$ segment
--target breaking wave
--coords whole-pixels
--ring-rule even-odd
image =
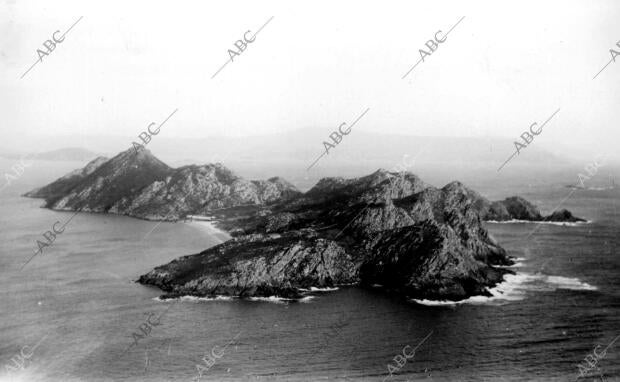
[[[467,299],[458,301],[417,299],[411,299],[416,303],[429,306],[436,306],[468,304],[506,303],[506,302],[523,300],[528,292],[548,292],[560,289],[588,291],[594,291],[598,288],[575,278],[539,274],[521,273],[516,275],[504,274],[504,281],[498,284],[496,287],[488,289],[491,296],[473,296]]]
[[[274,303],[278,304],[282,304],[290,302],[301,302],[303,303],[308,302],[314,298],[313,296],[308,296],[298,299],[285,298],[276,296],[271,296],[267,297],[250,297],[249,300],[252,301],[258,301]]]
[[[485,223],[500,224],[528,224],[526,223],[535,224],[541,224],[561,226],[567,226],[574,227],[592,223],[591,219],[586,221],[580,222],[565,222],[543,221],[535,221],[525,220],[514,219],[510,220],[502,221],[489,220]]]
[[[185,296],[174,298],[163,299],[160,297],[156,297],[152,299],[159,302],[173,301],[178,300],[178,301],[199,302],[228,301],[239,300],[240,298],[236,296],[231,296],[217,295],[219,296],[209,297]],[[271,303],[282,304],[290,302],[297,302],[306,303],[314,299],[314,296],[307,296],[297,299],[287,298],[275,296],[271,296],[267,297],[250,297],[246,300],[252,301],[269,302]]]
[[[508,268],[519,268],[524,266],[524,262],[528,259],[520,257],[519,257],[515,258],[512,258],[512,259],[515,263],[512,265],[507,266],[503,266],[503,267]]]
[[[235,296],[228,296],[220,295],[212,297],[202,297],[192,296],[186,295],[188,296],[183,296],[175,298],[171,298],[163,299],[160,297],[153,298],[156,301],[162,302],[179,300],[180,301],[198,302],[211,301],[231,301],[239,298]]]
[[[313,287],[308,288],[310,289],[300,288],[299,289],[300,291],[307,292],[327,292],[336,291],[340,289],[337,287],[327,287],[323,288]]]

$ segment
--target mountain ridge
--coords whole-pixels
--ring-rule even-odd
[[[88,163],[84,169],[78,169],[43,187],[27,192],[24,196],[46,199],[46,208],[65,210],[76,210],[88,212],[115,213],[150,220],[178,220],[189,214],[200,215],[211,209],[231,207],[247,204],[260,204],[272,202],[284,198],[292,198],[300,193],[293,185],[278,177],[273,177],[267,180],[248,181],[238,176],[221,164],[187,165],[175,169],[162,162],[147,149],[135,150],[131,148],[110,159],[100,157]]]

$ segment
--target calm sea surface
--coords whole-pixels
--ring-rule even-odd
[[[160,291],[133,282],[142,274],[177,257],[198,252],[220,242],[199,224],[149,222],[125,217],[81,213],[76,215],[52,244],[20,271],[21,267],[37,249],[36,240],[57,221],[66,222],[73,214],[39,208],[43,201],[19,197],[21,193],[54,179],[79,165],[40,163],[0,194],[0,381],[189,381],[198,376],[197,365],[203,365],[201,381],[383,381],[572,381],[578,377],[578,365],[597,345],[608,346],[620,333],[620,228],[619,191],[576,191],[562,206],[593,222],[575,227],[531,224],[487,224],[489,231],[519,262],[516,275],[495,291],[496,297],[459,304],[421,303],[388,296],[379,289],[367,290],[350,287],[318,294],[304,302],[184,300],[157,302]],[[559,185],[519,190],[479,189],[483,194],[504,197],[519,193],[549,212],[571,191]],[[606,380],[620,380],[620,339],[596,365]],[[419,345],[414,355],[389,378],[388,365],[408,344],[407,352]],[[151,312],[152,323],[159,316],[159,324],[127,351]],[[8,370],[22,350],[29,356],[22,370]],[[220,356],[208,371],[202,357],[214,350]]]

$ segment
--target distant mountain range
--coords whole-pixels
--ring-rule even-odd
[[[487,173],[489,177],[497,176],[497,169],[515,150],[513,140],[495,137],[435,137],[379,134],[354,129],[317,162],[310,171],[305,171],[325,150],[324,142],[334,144],[329,135],[335,129],[318,128],[289,131],[281,134],[239,138],[233,137],[219,137],[192,140],[170,139],[168,144],[161,143],[157,151],[160,157],[179,165],[207,161],[221,161],[247,176],[258,177],[263,176],[262,169],[268,168],[296,184],[300,176],[309,176],[311,185],[324,176],[359,176],[381,168],[396,172],[399,165],[417,173],[423,172],[427,178],[435,178],[434,173],[449,171],[446,182],[456,173],[466,175]],[[525,169],[536,172],[548,171],[571,166],[573,158],[559,157],[532,143],[516,157],[501,171],[510,172]],[[182,156],[176,147],[183,147]]]
[[[367,176],[352,179],[324,178],[304,194],[279,177],[261,181],[249,181],[237,176],[221,164],[191,165],[173,169],[147,151],[130,149],[110,159],[99,158],[46,186],[29,192],[25,196],[46,198],[46,207],[57,209],[120,214],[153,220],[178,220],[190,215],[208,215],[214,217],[219,227],[229,232],[234,238],[196,255],[182,257],[141,277],[139,282],[155,285],[167,292],[167,297],[184,295],[207,296],[223,295],[299,297],[304,289],[342,284],[381,285],[397,293],[420,298],[459,300],[474,295],[489,295],[487,288],[496,285],[509,270],[502,267],[513,263],[503,248],[490,237],[482,224],[484,220],[582,221],[564,209],[544,219],[535,206],[518,196],[493,203],[459,182],[452,182],[442,188],[435,188],[411,173],[379,170]]]
[[[341,142],[323,156],[309,172],[305,170],[318,156],[325,152],[324,142],[332,142],[329,136],[337,127],[327,126],[295,129],[276,134],[241,137],[208,136],[204,137],[171,137],[163,132],[150,142],[148,148],[157,153],[159,158],[174,167],[202,163],[222,162],[242,176],[253,179],[264,179],[275,173],[302,189],[307,190],[321,178],[329,176],[359,177],[380,168],[396,171],[403,166],[433,183],[447,183],[458,174],[459,180],[474,183],[482,176],[495,179],[498,175],[497,169],[515,150],[513,139],[501,137],[449,137],[415,136],[415,125],[411,129],[411,135],[384,134],[365,131],[361,125],[342,138]],[[591,158],[581,161],[570,151],[564,156],[554,154],[544,149],[542,145],[535,141],[513,158],[500,174],[510,174],[503,179],[512,178],[523,173],[533,174],[546,173],[562,168],[581,169]],[[128,147],[135,137],[82,136],[78,137],[55,137],[46,145],[86,145],[96,147],[104,153],[116,153],[119,147]],[[205,127],[205,135],[210,130]]]
[[[95,158],[100,154],[98,154],[86,149],[75,147],[65,148],[49,151],[38,153],[31,153],[27,154],[7,151],[5,150],[0,156],[9,159],[18,159],[24,157],[31,159],[53,161],[78,161],[83,162]]]

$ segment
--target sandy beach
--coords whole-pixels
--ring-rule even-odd
[[[231,237],[227,232],[217,228],[215,226],[216,221],[194,220],[191,221],[187,221],[183,224],[188,224],[192,226],[198,227],[203,230],[216,237],[220,242],[224,242],[230,239]]]

